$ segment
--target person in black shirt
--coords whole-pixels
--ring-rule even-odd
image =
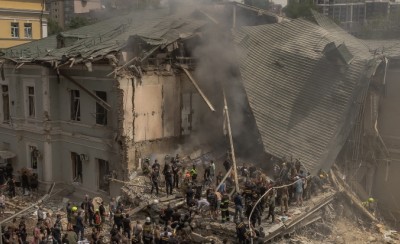
[[[131,239],[131,221],[129,217],[129,214],[126,214],[124,219],[123,220],[123,231],[125,232],[123,232],[125,236],[129,239]]]
[[[167,196],[170,195],[172,195],[173,183],[173,177],[171,168],[169,164],[167,162],[164,167],[163,172],[165,178],[166,186],[166,190]]]
[[[156,191],[156,195],[160,194],[159,193],[159,174],[157,170],[156,172],[155,168],[151,174],[151,180],[152,184],[151,193],[152,195],[153,193],[154,188]]]

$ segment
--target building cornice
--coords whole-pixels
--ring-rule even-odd
[[[36,14],[41,15],[42,13],[42,11],[40,10],[36,10],[20,9],[14,9],[4,8],[0,8],[0,13],[17,13],[32,14]],[[43,15],[49,15],[49,11],[43,11]]]

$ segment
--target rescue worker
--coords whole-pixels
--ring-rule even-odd
[[[144,244],[152,244],[152,242],[154,238],[153,231],[154,233],[153,225],[152,225],[150,217],[146,217],[145,224],[144,222],[143,229],[143,240]]]
[[[172,158],[171,162],[172,160],[172,165],[173,181],[173,187],[179,189],[179,179],[180,169],[179,160],[173,160]]]
[[[235,210],[234,220],[236,223],[238,216],[240,219],[240,221],[243,221],[243,201],[241,195],[238,193],[237,192],[234,198]]]
[[[152,166],[153,173],[155,170],[159,175],[160,168],[160,164],[159,164],[157,159],[155,159],[154,164]]]
[[[128,213],[127,215],[126,213],[125,217],[122,222],[123,222],[123,233],[130,241],[131,237],[131,221]]]
[[[168,231],[168,228],[166,227],[164,227],[164,231],[160,234],[160,240],[161,238],[160,244],[169,244],[169,241],[171,235],[172,237],[172,233]]]
[[[236,225],[236,232],[238,240],[238,243],[241,244],[245,244],[246,242],[246,236],[245,238],[246,230],[246,224],[242,221]]]
[[[197,177],[198,173],[197,172],[196,167],[194,164],[192,168],[190,171],[190,175],[193,182],[196,182],[197,181]]]
[[[376,203],[374,198],[370,197],[366,200],[367,201],[362,202],[362,205],[369,211],[374,215],[375,215],[376,207]]]
[[[222,223],[226,223],[224,222],[229,221],[229,195],[225,194],[222,196],[221,205],[220,207],[221,211]]]
[[[188,206],[189,206],[192,201],[194,196],[194,192],[192,188],[192,186],[191,187],[190,185],[186,191],[186,202]]]
[[[94,226],[99,233],[101,230],[101,223],[102,225],[101,216],[99,210],[96,209],[94,216]]]
[[[272,216],[272,220],[271,223],[274,223],[275,221],[275,204],[276,194],[275,189],[273,189],[270,194],[271,194],[268,199],[268,205],[269,209],[268,211],[268,215],[266,219],[267,221],[271,215]]]
[[[59,214],[57,214],[55,223],[53,229],[53,236],[55,240],[56,240],[58,244],[61,244],[62,242],[61,237],[61,233],[63,229],[62,230],[61,215]]]
[[[152,186],[151,190],[151,194],[153,194],[153,191],[155,188],[157,197],[159,193],[159,174],[155,167],[152,172],[150,178],[151,178]]]
[[[282,214],[288,211],[288,201],[289,195],[288,188],[289,187],[285,186],[281,188],[280,187],[281,193],[281,197],[280,201],[281,207],[281,214]],[[285,211],[282,210],[286,209],[285,210]]]
[[[166,190],[167,196],[170,195],[172,195],[173,183],[173,179],[172,170],[169,164],[167,163],[166,163],[163,170],[163,174],[165,179],[166,185]]]

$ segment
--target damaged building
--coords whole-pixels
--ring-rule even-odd
[[[92,25],[64,32],[57,35],[2,51],[1,62],[1,83],[3,95],[1,102],[1,149],[5,155],[2,160],[13,164],[16,176],[20,168],[30,168],[37,173],[41,182],[48,183],[53,181],[75,185],[84,190],[118,194],[120,185],[109,181],[110,177],[126,181],[134,170],[139,169],[143,159],[149,157],[153,160],[159,155],[177,152],[177,147],[203,124],[216,123],[211,114],[218,119],[222,118],[222,113],[214,113],[215,109],[202,90],[202,84],[197,84],[193,70],[196,66],[196,59],[192,56],[203,29],[216,21],[205,12],[191,10],[184,13],[172,13],[167,9],[137,11]],[[251,14],[250,23],[279,22],[277,16],[256,11],[251,7],[240,5],[242,10],[237,13],[238,24],[246,23],[240,13]],[[216,6],[217,11],[236,13],[235,4]],[[218,125],[219,135],[223,139],[222,125]],[[191,147],[202,142],[190,140]]]

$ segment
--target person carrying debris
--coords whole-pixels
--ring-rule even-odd
[[[150,217],[146,217],[145,224],[143,226],[143,240],[144,244],[152,244],[152,242],[154,238],[154,232],[153,225],[152,225]]]
[[[151,174],[150,179],[151,177],[152,186],[151,190],[151,194],[153,194],[153,191],[155,188],[157,197],[159,193],[159,173],[157,169],[155,168],[154,168],[152,173]]]

